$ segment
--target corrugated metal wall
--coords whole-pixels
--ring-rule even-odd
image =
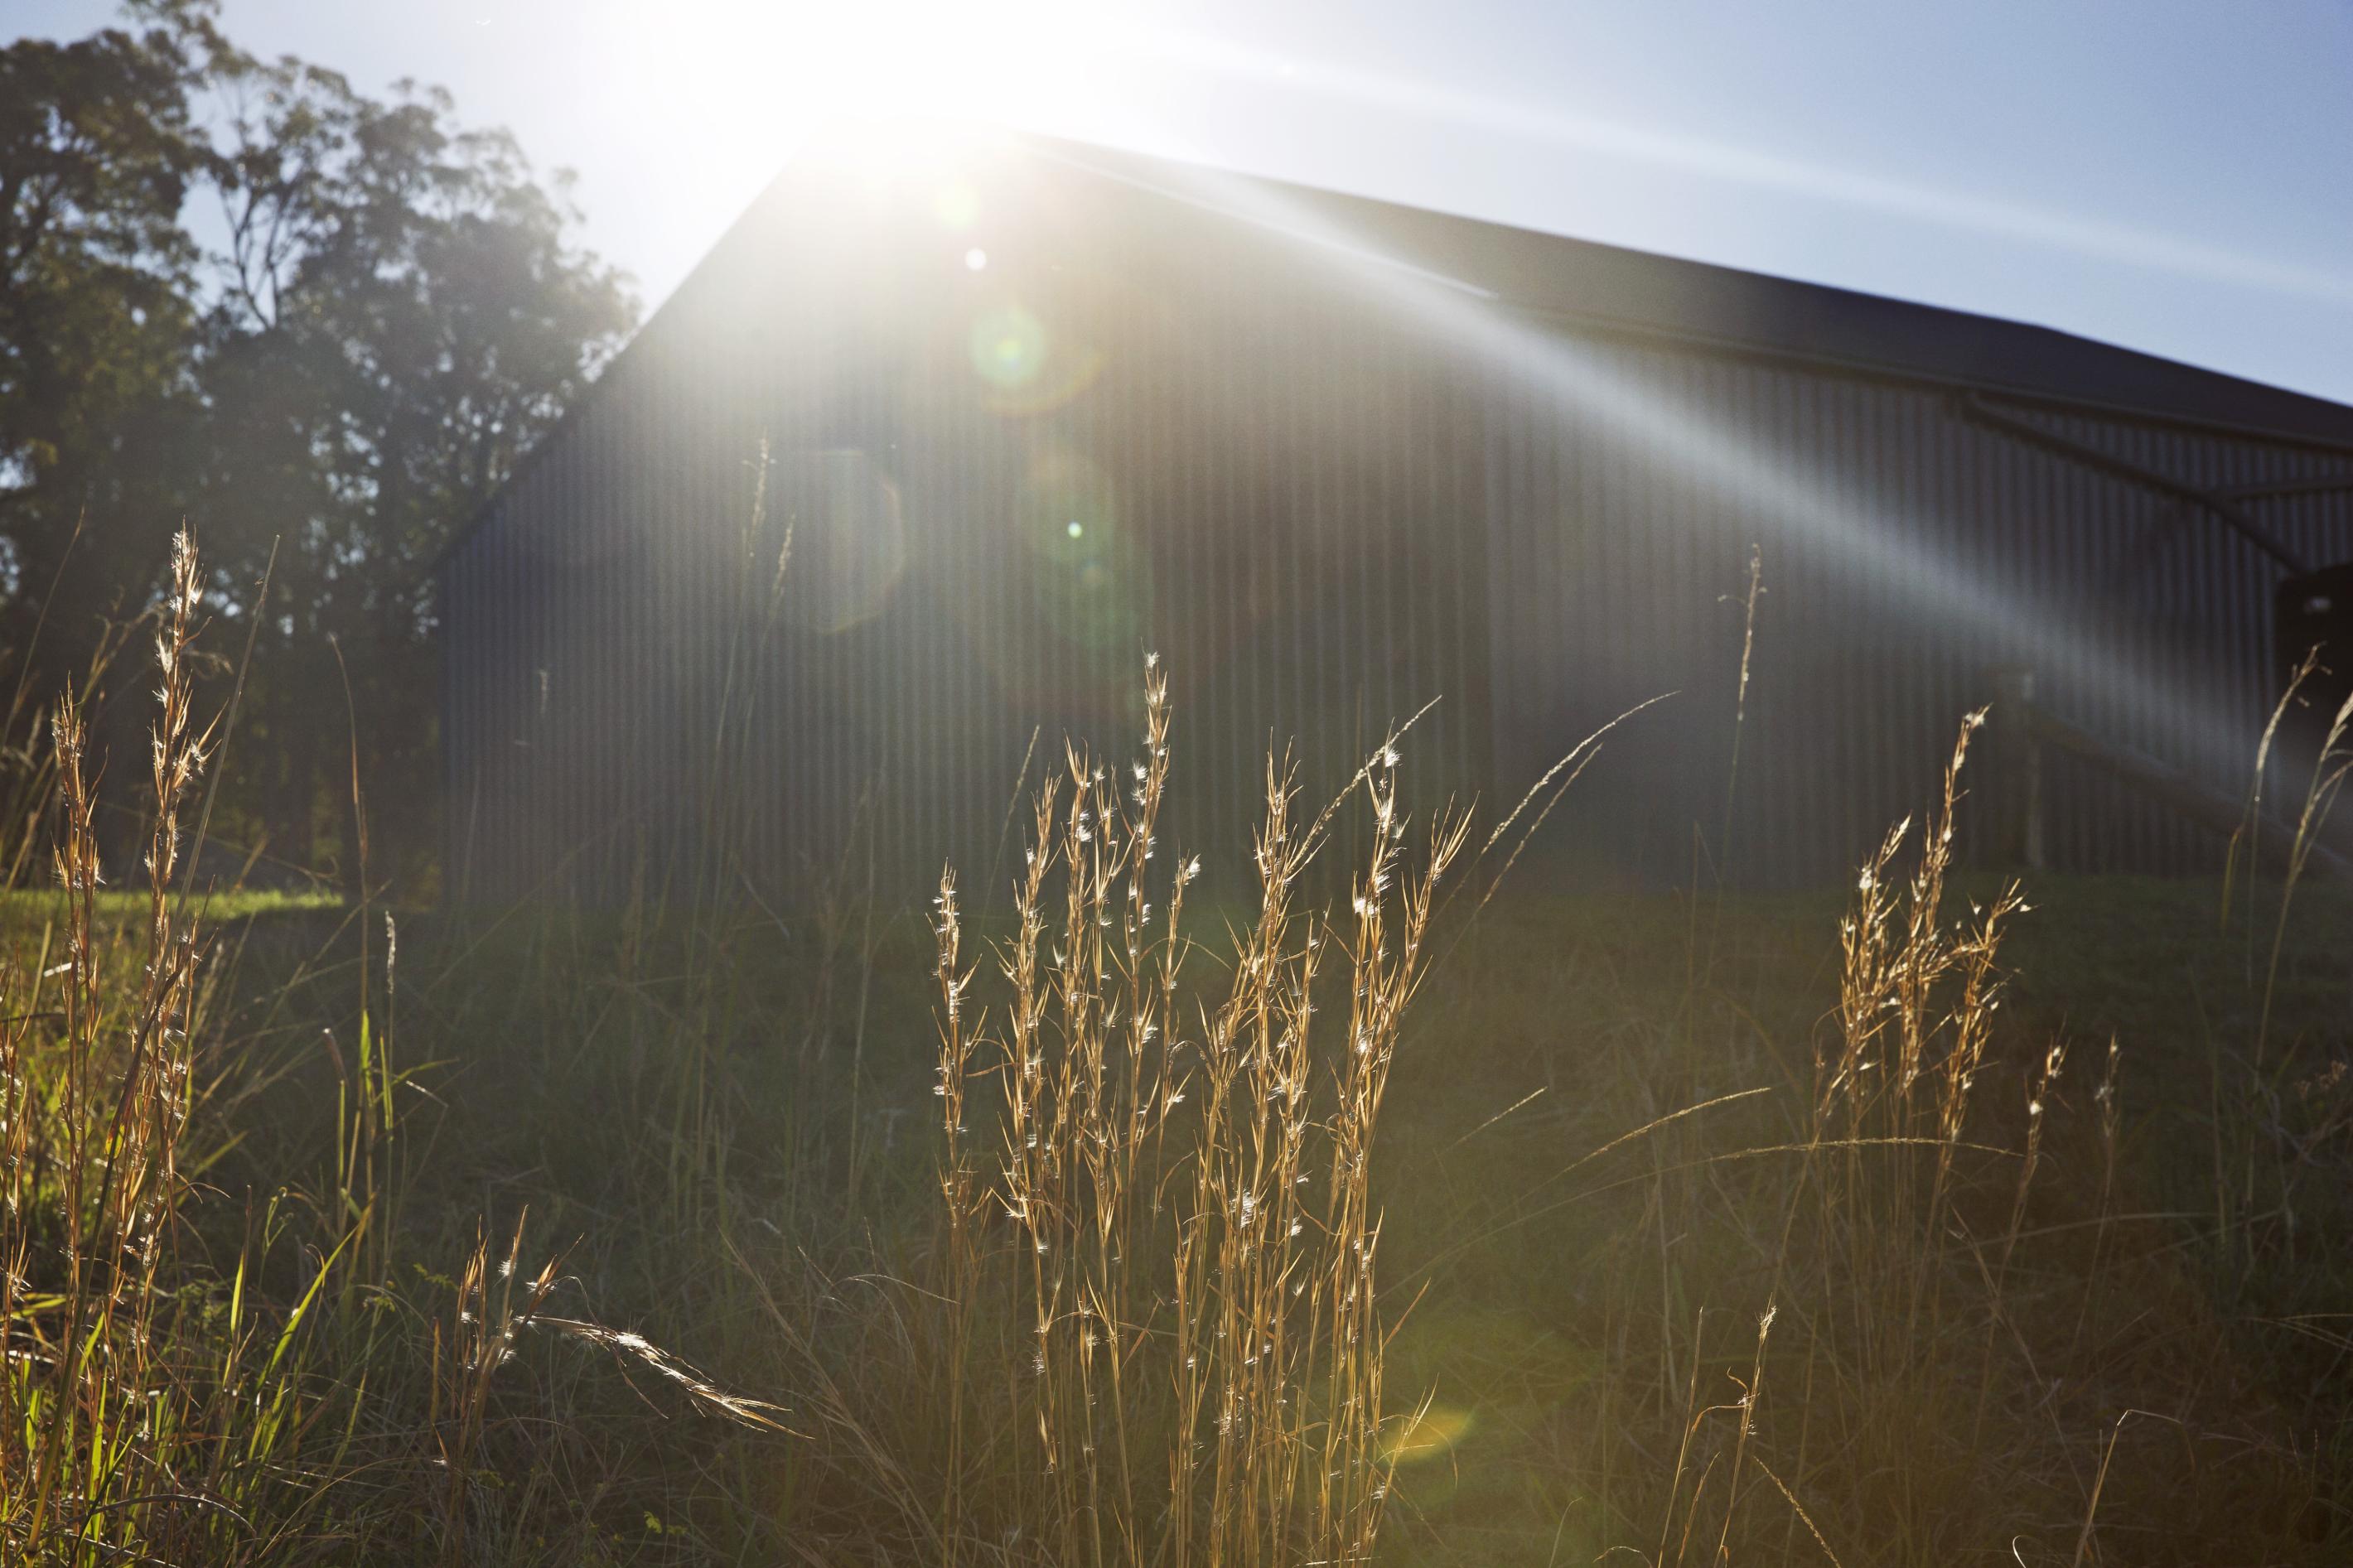
[[[1743,879],[1784,883],[1830,879],[1858,860],[1894,820],[1926,805],[1961,715],[1988,700],[1990,667],[2033,668],[2041,702],[2091,732],[2193,773],[2230,796],[2244,791],[2256,735],[2275,695],[2267,606],[2281,568],[2200,507],[1971,421],[1957,392],[1753,362],[1725,354],[1594,340],[1562,342],[1563,386],[1521,376],[1503,394],[1490,436],[1499,773],[1525,777],[1559,742],[1662,691],[1678,694],[1625,728],[1587,797],[1610,860],[1669,878],[1721,857],[1749,554],[1761,552],[1764,578],[1729,846]],[[2052,753],[2044,761],[2048,856],[2058,868],[2183,874],[2217,870],[2221,847],[2213,836],[2084,763]],[[2345,456],[2122,418],[2018,411],[2052,432],[2200,489],[2347,474]],[[2353,495],[2341,490],[2265,500],[2263,520],[2309,561],[2353,555]],[[1688,429],[1754,463],[1752,479],[1691,461]]]
[[[2048,705],[2099,734],[2199,771],[2232,792],[2270,693],[2267,604],[2277,568],[2194,506],[1970,421],[1955,391],[1524,321],[1542,352],[1491,363],[1334,289],[1279,240],[1243,233],[1206,239],[1198,215],[1145,198],[1076,208],[1044,194],[1002,200],[985,268],[964,266],[966,235],[885,228],[861,241],[752,228],[693,279],[443,566],[449,889],[461,900],[752,885],[790,898],[831,877],[912,898],[950,857],[972,878],[1007,874],[1011,792],[1060,762],[1065,731],[1116,766],[1131,753],[1146,650],[1169,661],[1177,698],[1177,793],[1167,837],[1208,851],[1238,886],[1268,749],[1295,739],[1309,791],[1334,787],[1391,720],[1442,699],[1407,746],[1410,798],[1511,800],[1575,739],[1640,700],[1677,693],[1615,735],[1554,832],[1561,863],[1655,881],[1723,870],[1760,884],[1831,879],[1927,795],[1961,712],[1983,700],[1989,665],[2032,665]],[[2191,872],[2217,864],[2211,837],[2077,766],[2048,763],[2052,858],[2065,868]],[[2344,456],[2105,416],[2019,410],[2052,432],[2201,487],[2339,473]],[[2353,493],[2250,502],[2315,562],[2353,556]],[[1765,571],[1736,788],[1728,775],[1750,549]]]
[[[698,278],[446,563],[450,888],[460,898],[618,893],[642,875],[672,890],[748,879],[765,894],[803,892],[826,877],[914,892],[950,858],[971,878],[1009,873],[1013,792],[1065,765],[1065,733],[1115,767],[1134,753],[1147,653],[1166,660],[1177,714],[1168,844],[1208,850],[1239,879],[1271,752],[1295,742],[1301,787],[1319,801],[1344,782],[1391,722],[1440,699],[1404,747],[1408,791],[1425,803],[1493,793],[1481,397],[1422,341],[1266,268],[1264,246],[1189,250],[1172,271],[1152,225],[1059,226],[1041,212],[977,274],[940,246],[886,247],[905,271],[735,280]],[[752,529],[765,445],[765,508]],[[791,560],[770,603],[788,530]]]

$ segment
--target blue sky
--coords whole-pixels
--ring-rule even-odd
[[[448,86],[468,118],[511,125],[538,163],[576,169],[588,242],[634,272],[649,304],[673,287],[819,118],[846,110],[937,109],[1598,239],[2045,324],[2353,402],[2353,6],[2304,0],[2234,5],[1773,0],[1773,4],[1293,3],[1080,5],[1062,0],[828,0],[820,5],[712,0],[226,0],[224,25],[248,49],[302,54],[376,89],[406,76]],[[113,15],[101,0],[9,0],[5,32],[71,36]]]

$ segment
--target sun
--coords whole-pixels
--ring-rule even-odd
[[[1108,10],[1059,0],[1004,0],[981,6],[951,0],[863,0],[811,4],[799,0],[641,0],[608,5],[598,16],[604,79],[634,101],[615,107],[633,120],[657,119],[667,139],[700,149],[700,166],[678,172],[687,181],[714,179],[736,185],[747,166],[768,174],[818,126],[922,118],[1051,130],[1092,106],[1099,64],[1124,49],[1120,25]]]

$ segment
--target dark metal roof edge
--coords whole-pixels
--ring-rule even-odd
[[[1185,162],[1038,135],[1009,136],[1008,143],[1057,163],[1210,211],[1221,210],[1214,197],[1166,188],[1166,179],[1237,181],[1276,195],[1347,227],[1353,248],[1491,300],[1515,312],[1628,335],[1649,335],[1702,349],[1815,363],[1839,372],[1994,390],[2004,395],[2280,443],[2353,452],[2353,405],[2035,323],[1634,248]],[[2164,398],[2105,395],[2092,386],[2016,379],[1934,362],[1931,356],[1884,352],[1884,345],[1857,331],[1855,344],[1827,343],[1820,333],[1801,335],[1712,331],[1655,313],[1597,310],[1568,298],[1549,298],[1507,288],[1422,253],[1400,229],[1427,231],[1472,250],[1509,246],[1578,269],[1599,266],[1643,273],[1694,292],[1742,293],[1819,329],[1824,312],[1874,316],[1890,325],[1928,326],[1998,338],[2001,348],[2069,357],[2091,370],[2162,377],[2227,401],[2258,401],[2300,419],[2295,423],[2247,423],[2182,406]],[[1271,226],[1255,215],[1225,208],[1230,220],[1261,228]],[[2006,363],[2037,355],[2021,352],[1993,356]],[[1403,241],[1395,255],[1378,250],[1382,240]]]
[[[1778,345],[1637,319],[1502,301],[1503,308],[1545,324],[1586,334],[1633,342],[1663,342],[1685,352],[1769,364],[1798,366],[1846,378],[1954,392],[1976,392],[2053,412],[2076,414],[2353,456],[2353,431],[2339,438],[2167,410],[2144,404],[2109,401],[2080,394],[2055,392],[2024,382],[1945,371],[1882,359],[1843,355],[1824,350]],[[2233,382],[2237,378],[2170,361],[2157,362]],[[2242,382],[2245,385],[2283,395],[2306,396],[2262,383]],[[2140,353],[2075,337],[2073,342],[2122,353]],[[2003,322],[2029,331],[2064,333],[2023,323]],[[1999,321],[2000,318],[1972,317],[1978,321]],[[2316,400],[2330,409],[2345,406]]]
[[[428,561],[424,575],[436,578],[448,560],[490,521],[512,491],[536,469],[554,446],[608,390],[616,373],[635,355],[661,322],[682,312],[684,300],[721,265],[736,239],[765,213],[779,189],[790,181],[798,165],[789,163],[743,210],[681,281],[601,368],[594,379],[517,461],[496,488]]]

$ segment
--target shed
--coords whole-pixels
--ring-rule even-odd
[[[1304,789],[1335,788],[1391,724],[1429,708],[1404,740],[1407,798],[1426,811],[1449,795],[1506,807],[1577,740],[1633,707],[1555,821],[1542,878],[1791,885],[1837,879],[1929,794],[1961,714],[1988,700],[1989,671],[2031,671],[2042,710],[2192,787],[2235,798],[2277,687],[2270,605],[2290,572],[2353,557],[2353,410],[2058,331],[1029,135],[965,137],[895,163],[809,156],[776,181],[441,558],[447,885],[466,900],[728,885],[789,899],[841,876],[913,897],[951,859],[976,879],[1018,857],[1013,798],[1079,736],[1110,766],[1132,753],[1147,653],[1167,661],[1177,710],[1171,835],[1240,875],[1270,752],[1293,747]],[[2107,766],[2052,752],[2037,783],[2037,858],[2063,869],[2188,874],[2220,866],[2216,830]],[[1992,829],[2023,809],[1989,774],[1966,818],[1980,858],[2023,848]]]

